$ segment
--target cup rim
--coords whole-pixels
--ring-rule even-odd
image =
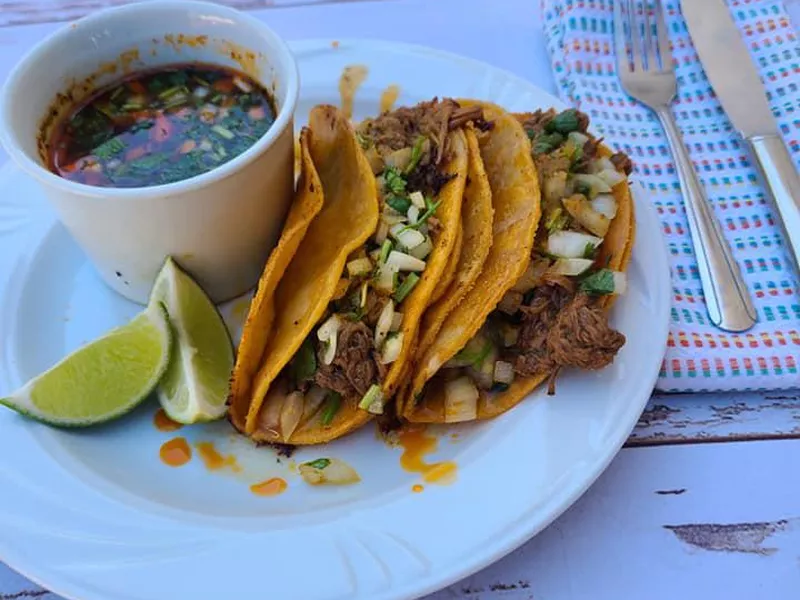
[[[93,13],[66,25],[39,42],[25,54],[13,68],[0,94],[0,141],[13,161],[25,170],[45,183],[63,192],[92,197],[106,197],[113,196],[115,200],[138,199],[187,193],[210,185],[233,175],[251,163],[268,149],[283,133],[292,122],[299,94],[299,70],[296,59],[285,40],[264,22],[249,14],[227,6],[200,0],[148,0],[140,2],[106,9]],[[210,170],[187,179],[160,185],[119,188],[95,186],[73,181],[59,176],[29,157],[18,144],[17,137],[9,125],[9,113],[13,100],[12,95],[23,73],[33,64],[44,59],[54,45],[75,34],[76,24],[94,25],[109,20],[124,18],[128,14],[170,8],[187,11],[204,11],[243,22],[275,43],[280,62],[287,67],[285,75],[286,98],[277,112],[275,120],[265,134],[246,150],[229,161]]]

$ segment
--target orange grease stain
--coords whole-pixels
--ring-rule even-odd
[[[204,465],[209,471],[218,471],[229,467],[235,473],[241,472],[241,468],[237,461],[235,456],[231,455],[223,455],[219,453],[212,442],[197,442],[195,446]]]
[[[191,448],[185,438],[181,437],[176,437],[162,444],[159,452],[161,461],[168,466],[175,467],[183,466],[190,461],[192,454]]]
[[[283,478],[274,477],[263,482],[251,485],[250,488],[251,492],[260,496],[275,496],[284,492],[288,486],[287,482]]]
[[[457,464],[451,461],[432,463],[427,463],[424,457],[436,451],[438,444],[437,438],[427,434],[424,428],[412,426],[401,430],[398,436],[399,444],[404,450],[400,460],[401,467],[407,471],[421,474],[424,482],[431,483],[449,484],[455,480],[457,472]]]
[[[423,486],[419,484],[416,484],[412,486],[412,492],[417,493],[423,492],[424,488]]]
[[[159,409],[155,414],[153,419],[153,423],[156,429],[163,432],[169,432],[181,429],[183,425],[170,419],[163,409]]]

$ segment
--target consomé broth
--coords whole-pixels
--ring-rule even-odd
[[[48,160],[50,170],[64,178],[89,185],[121,188],[154,186],[184,180],[206,172],[229,161],[249,148],[266,132],[275,120],[276,112],[271,95],[252,78],[235,70],[219,66],[193,63],[165,66],[135,73],[100,89],[68,113],[54,129]]]

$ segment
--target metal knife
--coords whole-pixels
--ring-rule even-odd
[[[800,177],[783,142],[767,101],[763,86],[740,32],[733,20],[724,0],[680,0],[681,10],[700,61],[719,101],[734,126],[748,143],[755,158],[763,179],[766,183],[774,200],[783,228],[788,251],[793,260],[796,271],[800,274]]]

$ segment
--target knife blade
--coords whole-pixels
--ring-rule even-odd
[[[800,274],[800,177],[779,133],[778,127],[768,103],[763,85],[752,59],[724,0],[680,0],[681,10],[694,46],[707,77],[728,118],[750,147],[762,176],[775,202],[790,256],[794,262],[795,268]]]

